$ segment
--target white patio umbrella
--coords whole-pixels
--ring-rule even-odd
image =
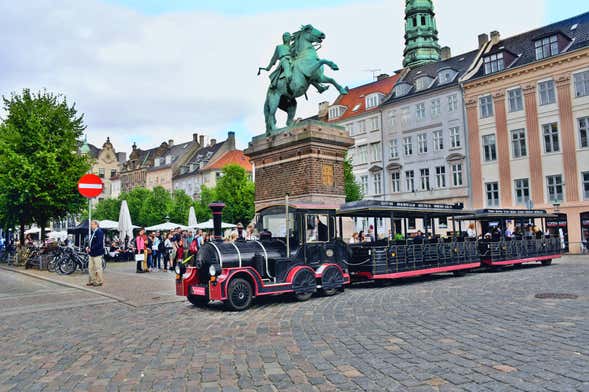
[[[99,221],[99,226],[101,229],[108,230],[112,230],[117,229],[118,231],[118,224],[120,224],[116,221],[108,220],[103,220]]]
[[[191,206],[189,212],[188,223],[188,227],[193,228],[198,227],[198,223],[196,217],[194,206]]]
[[[203,229],[214,229],[213,219],[209,219],[208,221],[199,223],[197,226],[198,228]],[[228,223],[222,222],[222,226],[220,226],[224,229],[229,228],[234,228],[237,226],[236,225]]]
[[[126,200],[122,200],[118,223],[118,228],[120,240],[124,245],[127,240],[133,239],[133,227],[130,214]]]
[[[188,228],[190,227],[179,224],[171,222],[167,222],[152,226],[150,226],[145,228],[146,231],[169,231],[173,229],[175,229],[179,227],[180,229],[185,230],[190,229]]]

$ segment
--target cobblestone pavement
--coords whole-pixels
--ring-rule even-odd
[[[495,273],[473,273],[463,277],[442,276],[408,280],[385,287],[363,285],[349,289],[343,294],[300,302],[283,298],[266,299],[250,310],[238,313],[224,311],[217,307],[198,309],[185,302],[134,307],[118,302],[5,316],[0,302],[0,390],[38,391],[65,390],[131,390],[316,391],[345,390],[404,391],[541,391],[589,390],[589,257],[567,257],[548,267],[532,266]],[[540,293],[575,294],[577,299],[539,299],[534,296]]]

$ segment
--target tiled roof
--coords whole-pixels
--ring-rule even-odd
[[[406,83],[410,84],[411,88],[407,94],[397,97],[396,94],[392,94],[383,105],[411,97],[416,95],[428,93],[434,91],[435,89],[458,85],[460,76],[469,68],[476,56],[478,50],[474,50],[469,52],[448,58],[448,59],[411,68],[404,77],[397,82],[397,84]],[[444,69],[451,69],[457,72],[456,76],[449,82],[441,84],[437,74]],[[423,76],[428,76],[433,79],[432,84],[427,88],[416,91],[415,81]]]
[[[211,145],[197,150],[193,156],[188,161],[185,167],[186,172],[182,173],[182,169],[179,174],[174,176],[174,179],[177,179],[193,175],[199,171],[201,164],[206,165],[219,149],[224,145],[225,141],[220,142],[212,146]],[[191,166],[193,167],[193,170],[190,170]]]
[[[205,167],[203,170],[214,170],[221,169],[226,166],[231,164],[235,164],[243,167],[246,171],[251,172],[252,170],[252,166],[248,158],[244,155],[243,151],[239,150],[233,150],[227,152],[218,159]]]
[[[536,40],[560,33],[571,41],[561,49],[560,53],[565,53],[589,46],[589,11],[582,14],[536,29],[514,36],[506,38],[493,45],[485,55],[499,52],[505,50],[512,53],[517,56],[510,64],[506,64],[506,70],[526,65],[534,62],[544,60],[536,60],[535,45]],[[482,65],[471,79],[485,76],[483,67]]]
[[[332,122],[339,121],[366,113],[366,112],[378,109],[378,106],[371,108],[367,110],[365,106],[365,99],[367,95],[374,93],[381,93],[387,96],[391,91],[400,75],[396,74],[395,75],[383,78],[379,80],[350,89],[348,94],[339,96],[333,104],[334,105],[339,105],[346,106],[347,108],[343,115],[330,121]]]

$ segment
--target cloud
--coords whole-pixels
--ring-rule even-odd
[[[319,55],[337,62],[342,71],[325,70],[342,84],[352,86],[371,81],[371,74],[365,70],[378,68],[389,74],[401,67],[403,44],[403,6],[401,1],[365,1],[321,7],[245,14],[223,14],[210,11],[186,11],[152,15],[139,12],[124,6],[92,0],[27,0],[16,3],[5,1],[0,3],[0,93],[6,95],[26,87],[64,93],[84,113],[90,142],[100,146],[109,135],[118,150],[127,151],[134,140],[143,148],[153,147],[166,139],[189,140],[193,132],[204,133],[219,140],[225,138],[227,130],[236,130],[239,144],[243,148],[252,137],[264,130],[262,107],[268,82],[267,74],[256,77],[257,67],[266,65],[284,30],[295,31],[302,24],[311,23],[327,34]],[[454,54],[474,49],[478,33],[499,30],[504,37],[542,25],[543,10],[533,1],[521,2],[496,0],[492,6],[474,8],[472,2],[436,1],[436,9],[440,43],[451,46]],[[309,102],[299,99],[298,118],[316,114],[318,102],[326,100],[332,102],[338,94],[331,88],[325,95],[309,92]],[[279,116],[279,124],[284,123],[284,116]]]

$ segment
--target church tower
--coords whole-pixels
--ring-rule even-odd
[[[440,60],[440,47],[438,43],[437,30],[432,0],[406,0],[405,13],[405,44],[403,66],[410,67]]]

